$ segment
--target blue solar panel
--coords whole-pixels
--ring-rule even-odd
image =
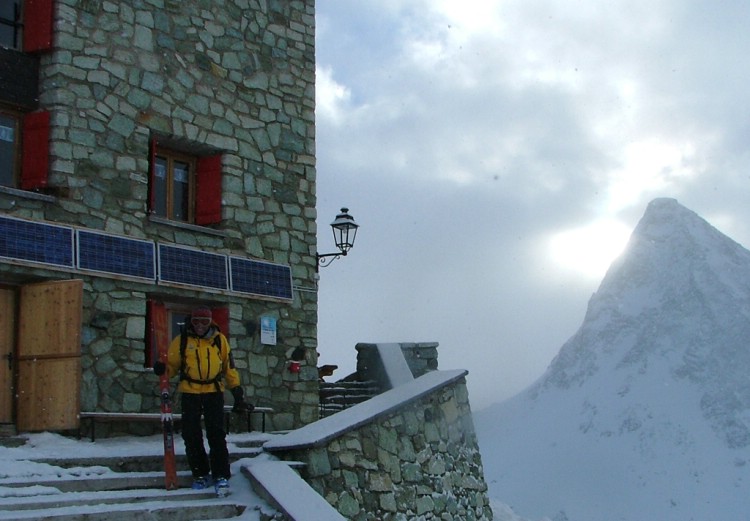
[[[73,267],[73,229],[66,227],[37,222],[28,221],[2,216],[0,220],[0,257],[17,260],[41,263],[65,267]]]
[[[159,281],[171,282],[218,289],[228,289],[227,256],[219,254],[215,254],[188,248],[159,244]]]
[[[238,292],[262,296],[274,297],[292,300],[292,285],[291,268],[288,266],[235,257],[230,257],[231,290]]]
[[[156,279],[155,246],[154,242],[119,236],[107,235],[97,232],[77,230],[77,246],[78,268],[82,269],[152,280]]]

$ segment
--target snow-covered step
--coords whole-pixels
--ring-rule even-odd
[[[165,478],[163,471],[148,472],[106,473],[97,473],[94,468],[80,476],[73,476],[67,475],[63,478],[48,479],[42,478],[36,480],[32,483],[28,481],[8,480],[0,480],[0,487],[20,488],[32,486],[58,490],[62,492],[106,491],[119,490],[132,490],[154,488],[164,490]],[[190,488],[192,481],[192,477],[189,471],[182,471],[178,473],[178,483],[181,488]]]
[[[242,505],[238,505],[228,500],[197,501],[189,502],[161,501],[155,500],[149,502],[125,504],[120,505],[116,508],[106,504],[75,505],[46,509],[20,510],[14,511],[0,510],[0,518],[4,521],[26,521],[30,520],[63,521],[117,521],[125,519],[141,519],[151,521],[171,521],[175,520],[186,521],[218,519],[229,519],[240,516],[244,511],[246,507]]]
[[[232,495],[217,499],[213,488],[203,491],[191,490],[192,476],[188,470],[177,471],[179,489],[166,491],[161,438],[130,438],[123,443],[113,439],[104,439],[100,442],[73,441],[62,438],[56,441],[67,446],[65,450],[49,450],[49,436],[37,436],[33,441],[39,450],[31,447],[23,451],[23,457],[8,458],[9,465],[0,462],[0,498],[0,521],[25,520],[72,521],[110,521],[134,518],[143,521],[169,521],[257,519],[259,508],[273,516],[277,512],[252,492],[250,484],[240,473],[239,465],[255,458],[262,450],[261,445],[272,436],[252,434],[232,435],[229,441],[230,460],[238,476],[232,478]],[[178,469],[188,469],[183,454],[177,454]],[[16,450],[11,449],[6,458]],[[24,468],[18,467],[22,460]]]
[[[69,492],[65,493],[45,487],[34,486],[26,488],[30,490],[18,489],[20,496],[4,495],[0,506],[0,519],[5,519],[6,511],[17,511],[51,509],[56,509],[86,505],[115,505],[133,503],[141,503],[159,501],[165,502],[172,501],[185,502],[183,501],[214,499],[216,497],[213,489],[209,489],[198,491],[188,488],[169,491],[157,489],[105,491],[99,492]]]

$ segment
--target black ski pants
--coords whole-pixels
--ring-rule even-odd
[[[223,478],[230,479],[230,467],[224,427],[224,397],[222,392],[197,394],[182,393],[182,432],[188,463],[195,478],[206,476],[211,474],[214,479]],[[203,416],[209,449],[209,456],[207,456],[204,445],[201,421],[201,416]]]

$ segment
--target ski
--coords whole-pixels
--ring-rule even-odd
[[[162,374],[161,381],[166,380],[166,389],[161,382],[161,410],[164,444],[164,455],[165,485],[166,489],[170,490],[178,488],[174,447],[174,426],[172,412],[172,407],[168,379]]]
[[[172,410],[172,405],[168,372],[159,376],[161,403],[161,418],[163,430],[164,450],[165,487],[168,491],[178,488],[174,447],[174,424]],[[157,347],[159,360],[166,365],[168,361],[168,355],[169,339],[166,320],[166,311],[162,306],[162,309],[155,309],[152,318],[152,322],[154,329],[154,336]]]

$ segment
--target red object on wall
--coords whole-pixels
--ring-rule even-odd
[[[221,222],[222,196],[222,186],[221,155],[198,157],[196,172],[195,223],[199,225],[215,224]]]
[[[21,189],[30,190],[41,188],[47,185],[49,165],[50,112],[34,112],[25,115],[23,121],[23,145],[22,158]]]
[[[53,0],[25,0],[23,7],[24,28],[23,35],[23,52],[40,52],[52,50],[53,19],[54,15]]]
[[[229,307],[220,307],[218,308],[212,308],[212,317],[214,322],[218,325],[225,337],[229,338]]]
[[[299,361],[290,361],[288,368],[291,373],[299,373],[301,369],[301,362]]]

